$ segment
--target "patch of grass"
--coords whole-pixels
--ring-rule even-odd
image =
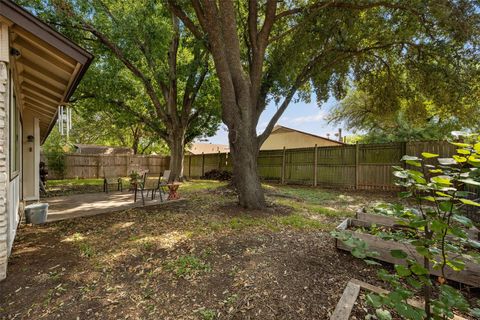
[[[190,181],[184,182],[180,188],[181,191],[184,192],[200,191],[202,190],[213,189],[227,185],[227,183],[213,180],[194,180]]]
[[[353,216],[353,212],[349,211],[341,210],[336,210],[319,206],[310,206],[311,208],[310,212],[311,211],[317,214],[322,215],[329,217],[348,217]]]
[[[199,258],[192,255],[184,255],[186,256],[181,256],[174,260],[167,262],[165,266],[167,270],[173,273],[178,277],[188,277],[203,272],[207,272],[211,271],[211,265]]]
[[[78,244],[80,250],[81,256],[89,258],[94,256],[95,255],[95,251],[93,247],[87,243],[86,242],[82,242]]]
[[[102,186],[103,184],[103,179],[65,179],[61,180],[48,180],[47,182],[47,186],[50,187],[71,186],[87,186],[91,185],[96,186]]]
[[[153,242],[147,241],[142,241],[141,244],[143,250],[146,251],[151,251],[154,247],[155,244]]]
[[[216,319],[216,314],[217,314],[215,310],[209,309],[203,309],[198,312],[200,317],[200,319],[205,320],[212,320]]]
[[[59,297],[60,296],[65,292],[67,291],[62,285],[61,283],[54,288],[49,289],[43,301],[43,305],[46,307],[50,304],[55,297]]]
[[[293,208],[296,213],[309,212],[307,213],[318,215],[329,217],[338,217],[342,218],[349,217],[353,216],[353,212],[346,210],[338,210],[307,202],[300,202],[290,199],[278,199],[275,201],[279,204]]]
[[[279,229],[276,223],[275,224],[275,219],[267,218],[263,218],[251,217],[246,215],[239,217],[235,217],[229,220],[227,225],[230,229],[237,230],[244,230],[250,228],[260,227],[267,228],[273,231],[278,231]]]
[[[49,289],[44,299],[43,304],[46,307],[50,304],[54,296],[55,292],[55,290],[53,289]]]
[[[278,217],[277,220],[279,224],[299,229],[328,229],[331,227],[327,224],[316,220],[310,219],[301,215],[297,214],[294,214],[283,217]]]
[[[340,193],[333,191],[315,188],[298,186],[274,186],[274,192],[281,195],[286,195],[294,197],[310,203],[321,204],[327,201],[333,201],[338,199]]]
[[[264,219],[245,216],[241,217],[235,217],[231,219],[228,221],[228,225],[231,229],[238,230],[242,230],[251,227],[261,226],[265,224],[265,223]]]
[[[50,271],[52,272],[48,272],[48,275],[50,279],[55,281],[59,279],[61,275],[61,273],[56,271]]]
[[[318,220],[312,219],[305,216],[300,213],[295,213],[287,216],[280,216],[266,217],[264,218],[244,216],[231,218],[223,223],[213,222],[209,226],[212,231],[229,230],[241,231],[256,228],[266,228],[274,232],[278,231],[285,227],[292,227],[298,229],[314,229],[329,230],[331,229],[331,225]]]
[[[225,224],[215,221],[213,221],[209,223],[208,226],[211,231],[215,232],[223,230],[225,228]],[[199,231],[201,233],[203,232],[204,228],[200,228]]]
[[[237,294],[233,294],[229,296],[224,300],[225,305],[226,304],[227,305],[231,305],[235,304],[238,299],[238,295]]]

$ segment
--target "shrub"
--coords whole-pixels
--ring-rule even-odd
[[[66,160],[65,153],[61,150],[50,150],[47,152],[45,152],[45,156],[47,160],[47,165],[49,170],[55,172],[59,178],[64,179],[66,170]]]
[[[200,177],[203,179],[210,180],[227,181],[230,181],[232,178],[232,173],[228,171],[222,170],[214,169],[205,173],[204,176]]]

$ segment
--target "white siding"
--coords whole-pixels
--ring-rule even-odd
[[[19,214],[20,192],[20,175],[16,176],[9,184],[8,193],[7,191],[8,197],[7,208],[8,214],[7,212],[8,218],[8,230],[7,243],[8,255],[10,254],[15,236],[17,228],[19,221]]]
[[[7,216],[6,204],[7,196],[8,171],[7,164],[8,143],[6,142],[8,135],[6,125],[8,117],[7,116],[8,96],[8,74],[7,70],[8,66],[6,62],[0,60],[0,280],[6,278],[7,261],[8,253],[7,238],[9,226],[9,220]],[[0,51],[3,51],[5,45],[8,45],[8,38],[6,43],[4,35],[0,42]],[[0,25],[1,30],[4,27]]]

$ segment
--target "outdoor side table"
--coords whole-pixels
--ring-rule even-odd
[[[180,183],[168,183],[167,186],[169,190],[169,194],[167,200],[174,200],[179,199],[179,195],[178,195],[177,191],[180,185]]]

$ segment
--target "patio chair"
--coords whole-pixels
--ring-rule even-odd
[[[140,190],[143,205],[145,204],[144,195],[143,191],[144,191],[145,182],[147,179],[147,177],[148,171],[143,171],[143,173],[141,173],[141,177],[138,182],[131,186],[133,188],[134,194],[134,202],[138,201],[137,200],[137,195]]]
[[[167,192],[168,192],[166,188],[168,183],[169,183],[171,172],[171,170],[165,170],[163,176],[161,176],[159,180],[158,189],[157,189],[159,192],[161,201],[163,202],[163,200],[162,193],[167,194]]]
[[[103,191],[107,193],[109,192],[109,186],[116,186],[118,192],[119,191],[123,191],[123,188],[122,179],[115,174],[114,170],[113,170],[109,168],[103,168],[103,176],[104,180],[103,185]]]
[[[140,182],[136,185],[134,198],[134,202],[138,201],[137,200],[137,196],[138,192],[140,192],[142,199],[143,206],[145,203],[145,195],[148,199],[149,195],[150,195],[151,200],[153,200],[156,192],[159,188],[161,177],[158,177],[158,179],[148,177],[148,171],[145,171],[142,177]],[[162,200],[162,196],[160,192],[160,196]],[[144,194],[146,191],[146,195]]]

